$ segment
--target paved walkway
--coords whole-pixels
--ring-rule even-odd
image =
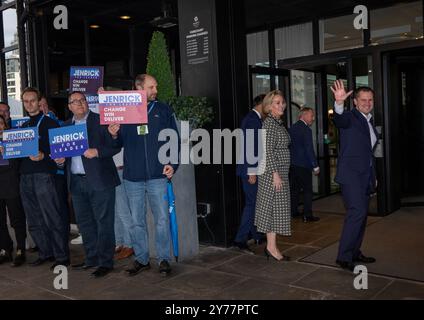
[[[251,247],[257,255],[244,254],[233,248],[227,249],[201,245],[200,253],[195,259],[173,264],[173,273],[167,277],[160,276],[154,260],[152,269],[130,278],[124,272],[125,268],[131,264],[131,259],[118,262],[113,273],[102,279],[92,279],[89,272],[69,270],[68,290],[55,290],[53,284],[55,276],[48,265],[36,267],[23,266],[19,268],[12,268],[8,265],[0,265],[0,299],[147,299],[151,300],[170,299],[190,299],[194,300],[207,299],[253,299],[257,300],[286,299],[424,299],[424,283],[404,280],[382,276],[369,275],[368,290],[355,290],[353,286],[354,275],[346,271],[333,267],[301,262],[299,260],[337,241],[343,221],[342,215],[320,213],[321,221],[317,223],[304,223],[295,219],[293,223],[293,237],[279,237],[279,247],[295,261],[287,262],[268,261],[263,254],[263,245]],[[71,245],[71,252],[74,262],[79,262],[83,256],[82,246]],[[380,218],[370,218],[368,223],[379,223]],[[27,259],[32,260],[37,256],[30,254]]]

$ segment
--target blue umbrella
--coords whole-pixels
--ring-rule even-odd
[[[168,208],[169,212],[170,228],[173,247],[173,251],[175,258],[175,259],[178,263],[179,248],[178,243],[178,227],[175,206],[175,195],[173,190],[173,186],[171,180],[168,180],[167,186]]]

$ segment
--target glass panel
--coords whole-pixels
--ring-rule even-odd
[[[306,23],[297,25],[280,28],[275,30],[275,43],[276,51],[275,53],[277,61],[283,59],[311,55],[313,55],[313,40],[312,23]]]
[[[308,107],[313,108],[316,112],[316,94],[315,73],[311,72],[297,70],[293,70],[290,72],[291,102],[290,100],[291,116],[291,122],[292,124],[298,121],[299,114],[300,108],[304,107]],[[313,143],[315,154],[318,157],[317,148],[317,126],[315,121],[311,127],[313,135]],[[313,175],[313,190],[314,194],[319,194],[319,181],[320,181],[318,176]],[[316,117],[320,116],[315,112]]]
[[[3,19],[4,37],[5,47],[8,47],[13,45],[18,44],[17,29],[17,20],[16,9],[12,8],[2,11]]]
[[[269,66],[269,59],[268,36],[268,31],[263,32],[248,34],[246,37],[247,43],[247,47],[248,65],[257,66]]]
[[[370,11],[371,44],[371,45],[375,45],[394,42],[398,42],[407,40],[422,39],[423,37],[423,15],[422,2],[420,1],[410,3],[404,3],[391,7],[373,10]]]
[[[363,34],[362,30],[356,30],[353,26],[353,22],[356,16],[355,14],[351,15],[327,19],[319,21],[320,45],[320,53],[356,48],[363,46]]]
[[[254,74],[252,76],[252,92],[253,96],[252,99],[258,95],[261,94],[265,94],[271,90],[271,82],[270,75]]]
[[[371,57],[361,57],[359,58],[355,58],[352,60],[353,66],[353,75],[355,79],[355,88],[362,87],[360,86],[365,86],[372,87],[372,72]]]
[[[5,53],[7,87],[8,97],[8,101],[11,108],[11,117],[19,117],[23,115],[22,105],[20,95],[21,95],[20,74],[20,69],[19,56],[16,50]]]

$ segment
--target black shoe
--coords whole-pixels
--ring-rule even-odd
[[[35,247],[29,248],[27,251],[31,253],[34,253],[39,251],[38,247],[36,245]]]
[[[360,254],[355,260],[354,258],[354,262],[371,263],[375,263],[376,261],[376,259],[372,257],[367,257],[362,254]]]
[[[355,264],[352,262],[336,260],[336,262],[341,268],[349,270],[353,272],[355,267]]]
[[[99,267],[91,274],[96,278],[100,278],[105,276],[114,269],[112,268],[103,267]]]
[[[146,264],[145,265],[141,263],[136,260],[134,262],[133,268],[125,270],[129,276],[134,276],[140,272],[150,269],[150,264],[149,262]]]
[[[17,250],[15,257],[11,265],[13,267],[18,267],[25,263],[26,259],[25,252],[22,250]]]
[[[43,259],[39,258],[32,262],[27,265],[31,266],[39,266],[45,263],[46,262],[51,262],[55,261],[53,257],[48,257],[50,258]]]
[[[274,260],[279,261],[291,261],[291,257],[284,255],[283,254],[281,259],[278,259],[270,253],[266,247],[264,249],[264,253],[267,258],[268,261],[271,256]]]
[[[54,263],[50,268],[50,270],[54,270],[56,268],[54,267],[61,266],[66,266],[64,267],[70,266],[70,261],[68,260],[66,260],[61,262],[59,261],[54,262]]]
[[[166,275],[170,273],[171,271],[171,267],[167,260],[162,260],[160,263],[159,268],[159,272],[164,275]]]
[[[78,264],[72,265],[72,269],[77,270],[85,270],[83,271],[88,270],[93,268],[96,266],[88,265],[84,264],[86,263],[82,263]]]
[[[12,257],[10,253],[3,249],[1,249],[0,252],[0,264],[7,262],[12,261]]]
[[[236,247],[241,251],[248,254],[254,255],[255,253],[251,250],[247,244],[247,243],[238,242],[234,241],[234,246]]]
[[[307,223],[308,222],[316,222],[320,220],[320,218],[315,216],[304,216],[303,218],[303,222]]]

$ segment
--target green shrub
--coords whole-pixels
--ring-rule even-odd
[[[177,119],[180,120],[188,121],[193,129],[199,128],[213,121],[214,117],[213,106],[212,102],[206,97],[182,96],[172,98],[169,102],[175,112]]]

